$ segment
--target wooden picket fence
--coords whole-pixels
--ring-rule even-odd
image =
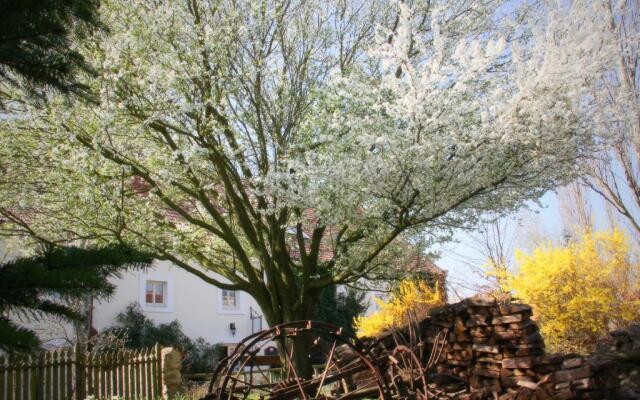
[[[161,347],[157,345],[151,348],[136,350],[124,350],[100,352],[87,352],[79,347],[41,352],[33,355],[13,356],[0,356],[0,400],[83,400],[90,395],[98,399],[110,399],[115,396],[127,399],[156,399],[162,397],[162,376]]]

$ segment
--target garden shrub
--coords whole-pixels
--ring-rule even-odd
[[[125,310],[117,315],[115,325],[106,329],[92,340],[95,348],[105,350],[120,347],[135,349],[153,346],[157,343],[164,347],[173,347],[182,351],[184,355],[183,364],[183,373],[199,373],[212,372],[223,355],[223,349],[220,345],[208,343],[204,338],[200,337],[194,340],[188,337],[182,330],[181,324],[176,320],[169,323],[162,323],[157,325],[143,313],[138,303],[131,303]]]
[[[618,228],[607,232],[584,231],[581,236],[563,246],[556,246],[546,243],[538,247],[530,254],[515,252],[518,269],[505,280],[504,289],[512,292],[520,299],[533,307],[535,320],[539,323],[546,343],[552,351],[589,353],[594,350],[599,340],[608,339],[610,330],[626,328],[640,319],[640,263],[634,258],[627,235]]]
[[[425,316],[430,309],[445,303],[444,297],[438,283],[430,284],[427,280],[421,279],[402,281],[389,300],[385,301],[375,297],[373,299],[379,305],[380,310],[368,316],[356,318],[355,324],[358,336],[363,337],[371,337],[379,334],[386,330],[400,327],[408,323],[411,314],[418,318]]]

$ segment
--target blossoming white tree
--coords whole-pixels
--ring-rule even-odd
[[[10,233],[27,234],[53,241],[116,240],[153,252],[220,288],[246,291],[258,301],[269,325],[309,317],[323,287],[386,276],[411,245],[447,239],[454,228],[471,226],[483,212],[513,209],[571,177],[577,161],[589,150],[590,141],[578,122],[570,96],[584,89],[574,65],[588,65],[598,54],[590,47],[580,54],[568,54],[553,22],[536,26],[525,10],[497,1],[466,0],[387,4],[369,1],[314,0],[141,2],[106,0],[100,7],[108,32],[82,43],[82,49],[101,77],[91,83],[100,96],[100,106],[90,106],[52,97],[44,109],[27,107],[3,121],[0,213],[11,222]]]

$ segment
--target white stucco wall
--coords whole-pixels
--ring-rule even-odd
[[[155,263],[153,268],[143,271],[130,272],[113,281],[117,288],[113,297],[107,301],[94,302],[93,325],[98,331],[114,325],[116,315],[124,310],[131,302],[138,302],[147,316],[157,323],[167,323],[177,319],[181,324],[184,332],[191,338],[204,337],[209,343],[235,343],[252,333],[250,309],[259,310],[258,304],[247,294],[239,291],[239,310],[224,310],[221,306],[221,291],[193,275],[165,261],[160,261]],[[165,307],[146,307],[144,296],[146,279],[157,281],[164,281],[168,283],[168,295]],[[237,329],[235,335],[231,335],[230,324],[234,322]],[[267,327],[263,317],[263,329]]]

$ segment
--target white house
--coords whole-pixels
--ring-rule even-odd
[[[112,297],[106,300],[95,300],[90,308],[89,325],[98,332],[116,324],[116,316],[125,310],[132,303],[138,303],[144,314],[156,324],[179,321],[185,334],[193,339],[201,337],[211,344],[220,344],[226,346],[229,351],[241,340],[252,333],[268,328],[259,306],[251,296],[244,292],[223,290],[209,284],[192,274],[168,261],[156,261],[151,268],[124,273],[120,278],[111,278],[117,290]],[[28,326],[36,331],[46,347],[56,347],[72,343],[74,334],[68,324],[46,319],[38,322],[22,321],[24,325]],[[415,261],[403,267],[435,273],[443,289],[446,273],[426,259],[418,257]],[[369,302],[371,306],[369,312],[377,310],[374,302]],[[216,279],[224,281],[223,277],[213,275]]]
[[[177,320],[181,323],[184,333],[191,338],[203,337],[212,344],[219,343],[231,347],[250,334],[268,328],[256,301],[248,294],[243,292],[223,290],[208,284],[196,276],[166,261],[156,261],[153,268],[126,273],[120,278],[113,281],[117,288],[114,296],[107,301],[95,302],[90,322],[97,332],[114,325],[115,317],[133,302],[137,302],[145,314],[156,323],[166,323]],[[434,272],[443,290],[445,285],[446,273],[426,258],[418,258],[406,268]],[[376,304],[367,298],[371,307],[369,312],[378,310]],[[219,275],[215,278],[225,281]]]
[[[156,323],[168,323],[174,320],[179,321],[185,334],[192,338],[202,337],[210,343],[214,344],[219,343],[231,347],[245,337],[267,327],[259,307],[253,298],[244,292],[223,290],[206,283],[196,276],[166,261],[155,261],[153,268],[125,273],[118,279],[113,279],[117,292],[108,300],[94,302],[90,323],[99,332],[114,325],[117,314],[125,310],[130,303],[137,302],[146,316]]]

